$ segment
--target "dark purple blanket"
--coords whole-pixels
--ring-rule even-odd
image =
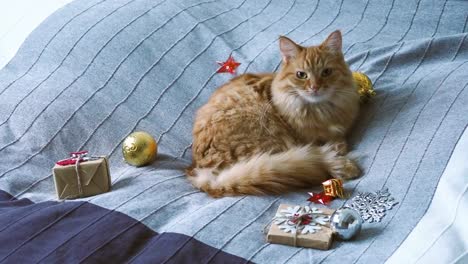
[[[87,202],[59,202],[51,201],[39,203],[34,203],[27,199],[17,200],[4,191],[0,191],[0,263],[76,263],[80,262],[91,263],[121,263],[125,262],[136,263],[246,263],[243,259],[216,249],[186,235],[174,233],[165,233],[159,234],[153,231],[140,222],[122,213],[108,210]]]

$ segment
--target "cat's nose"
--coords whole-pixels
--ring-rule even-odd
[[[314,92],[316,92],[321,88],[319,86],[314,84],[314,85],[311,86],[311,90]]]

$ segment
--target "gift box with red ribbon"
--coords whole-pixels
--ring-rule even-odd
[[[111,179],[109,169],[109,164],[107,158],[103,156],[96,157],[88,156],[88,151],[81,151],[79,152],[73,152],[69,158],[56,162],[56,163],[53,169],[54,180],[58,198],[61,199],[73,199],[91,196],[109,191],[111,187]]]
[[[330,227],[330,216],[333,214],[334,210],[326,208],[318,208],[307,206],[302,206],[281,204],[268,230],[267,236],[267,240],[269,243],[289,245],[297,247],[305,247],[326,250],[330,248],[332,241],[332,231]]]

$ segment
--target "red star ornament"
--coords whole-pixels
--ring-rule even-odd
[[[309,192],[310,197],[308,200],[308,201],[325,205],[329,204],[334,198],[335,197],[327,195],[323,192],[317,193]]]
[[[230,73],[234,75],[236,73],[236,69],[241,63],[238,62],[234,60],[234,59],[231,54],[227,60],[228,61],[222,62],[216,62],[221,66],[217,71],[217,73],[222,73],[226,72]]]

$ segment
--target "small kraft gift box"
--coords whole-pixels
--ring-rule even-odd
[[[70,158],[58,161],[53,168],[54,181],[58,199],[73,199],[91,196],[109,191],[111,186],[111,180],[109,170],[109,164],[107,158],[103,156],[97,157],[89,157],[87,151],[82,151],[80,152],[72,152]]]
[[[281,204],[270,226],[267,236],[267,241],[271,243],[288,245],[298,247],[305,247],[325,250],[329,249],[332,243],[333,232],[330,228],[330,216],[333,214],[334,210],[326,208],[318,208],[306,206],[296,206]]]

